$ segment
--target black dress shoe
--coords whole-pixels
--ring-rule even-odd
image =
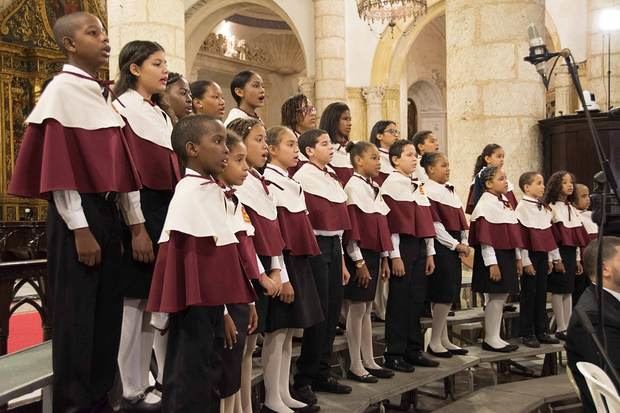
[[[510,304],[506,304],[505,306],[504,304],[503,311],[506,312],[515,312],[517,309],[518,308],[514,305]]]
[[[466,355],[468,354],[468,350],[463,348],[460,348],[456,349],[448,349],[448,351],[454,355]]]
[[[260,411],[260,413],[279,413],[276,411],[271,409],[265,405],[263,405]]]
[[[369,373],[363,376],[360,376],[355,374],[349,370],[347,373],[347,378],[348,378],[355,381],[363,383],[377,383],[379,379],[375,377]]]
[[[379,369],[366,368],[367,371],[374,376],[378,378],[386,379],[391,378],[394,376],[394,372],[390,370],[381,368]]]
[[[298,388],[293,388],[292,392],[292,396],[294,399],[306,404],[307,405],[315,405],[318,400],[310,385],[306,385]]]
[[[561,341],[557,339],[548,334],[544,334],[536,336],[540,344],[559,344],[560,342]]]
[[[560,331],[555,333],[555,337],[560,340],[565,341],[566,341],[567,336],[566,331]]]
[[[415,371],[415,367],[404,360],[404,359],[400,357],[398,358],[386,358],[384,363],[384,367],[396,371],[408,373],[411,373]]]
[[[126,413],[130,413],[137,412],[135,413],[146,412],[161,412],[161,401],[154,403],[146,403],[144,395],[140,395],[135,399],[131,400],[129,399],[123,398],[121,402],[120,411]]]
[[[315,382],[312,386],[313,390],[317,392],[323,392],[337,394],[347,394],[351,393],[352,389],[350,386],[339,383],[335,377],[330,377],[325,380],[320,380]]]
[[[431,349],[429,345],[426,352],[436,357],[443,358],[450,358],[454,355],[449,351],[441,352],[436,352]]]
[[[434,360],[432,360],[426,357],[421,353],[411,356],[405,356],[404,358],[408,363],[416,366],[427,367],[437,367],[441,364],[440,363]]]
[[[311,405],[308,405],[304,407],[300,408],[295,408],[291,409],[295,412],[304,413],[314,413],[320,411],[320,406],[315,404]]]
[[[497,348],[493,347],[485,342],[483,342],[482,345],[482,349],[486,351],[489,351],[503,353],[508,353],[514,351],[513,346],[515,345],[510,345],[510,344],[500,348]]]
[[[534,334],[530,336],[528,336],[522,337],[522,342],[526,347],[535,348],[540,348],[540,343]]]

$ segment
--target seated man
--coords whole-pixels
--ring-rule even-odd
[[[608,355],[615,369],[620,372],[620,237],[605,236],[603,240],[602,260],[604,320],[604,326],[607,339],[607,347]],[[577,362],[583,361],[592,363],[604,368],[600,357],[593,341],[581,323],[574,310],[569,324],[566,343],[568,365],[572,372],[580,391],[585,413],[596,412],[593,401],[585,380],[576,367]],[[599,328],[598,305],[596,297],[596,285],[591,285],[582,295],[576,307],[582,309],[588,316],[595,330]],[[584,269],[593,282],[596,282],[596,263],[600,242],[596,240],[589,244],[584,253]]]

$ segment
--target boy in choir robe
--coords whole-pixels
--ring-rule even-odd
[[[421,164],[421,160],[424,154],[431,153],[439,151],[439,142],[431,130],[422,130],[415,133],[411,139],[416,151],[417,157],[417,166],[413,176],[424,183],[428,178],[425,169]]]
[[[224,305],[249,303],[255,300],[256,296],[242,262],[234,229],[229,224],[226,211],[226,194],[213,177],[221,173],[227,164],[226,130],[221,122],[204,115],[183,117],[175,126],[172,133],[172,145],[185,169],[185,175],[176,186],[163,229],[146,311],[169,313],[168,344],[163,382],[162,412],[209,412],[218,406],[213,393],[216,384],[213,369],[218,353],[216,349],[224,346]]]
[[[122,298],[120,287],[121,231],[118,205],[129,226],[141,232],[145,229],[135,192],[140,189],[140,181],[121,130],[125,123],[111,105],[109,82],[97,79],[97,71],[108,63],[110,52],[109,40],[101,21],[93,15],[85,12],[77,12],[59,18],[54,25],[54,34],[58,45],[69,61],[49,84],[26,121],[27,126],[8,192],[15,196],[48,199],[47,227],[49,292],[53,328],[54,412],[98,411],[108,405],[108,393],[114,381],[122,317]]]
[[[588,236],[588,244],[593,240],[597,239],[599,230],[598,225],[592,221],[592,211],[589,210],[591,201],[590,200],[590,192],[588,186],[581,184],[575,184],[575,200],[573,204],[580,213],[581,219]],[[572,295],[572,302],[573,306],[576,305],[581,295],[592,283],[588,274],[584,274],[584,277],[576,277],[575,288]],[[585,248],[585,247],[582,247],[580,251],[582,256]]]
[[[520,299],[520,314],[519,318],[520,328],[520,335],[525,346],[535,348],[540,347],[540,344],[556,344],[560,341],[552,337],[547,332],[547,312],[546,307],[547,277],[553,262],[559,258],[559,251],[556,244],[551,227],[552,213],[550,208],[542,203],[542,199],[545,189],[543,176],[536,172],[526,172],[519,178],[519,185],[524,194],[515,211],[523,231],[523,238],[526,248],[521,251],[523,270],[520,282],[521,286]]]
[[[312,129],[302,134],[298,140],[300,152],[310,159],[292,177],[300,183],[304,193],[311,223],[322,255],[310,258],[319,296],[325,317],[324,321],[312,327],[305,329],[302,346],[302,353],[297,362],[297,373],[295,377],[295,386],[297,398],[307,403],[314,397],[313,390],[340,394],[351,393],[352,387],[339,383],[337,378],[330,373],[330,360],[343,300],[344,286],[348,281],[350,276],[344,264],[342,238],[344,231],[351,228],[346,204],[347,196],[335,172],[328,165],[333,158],[334,150],[328,133],[320,129]]]
[[[520,249],[524,247],[521,231],[516,214],[505,195],[508,190],[508,184],[505,173],[499,167],[488,167],[479,175],[486,191],[480,197],[471,215],[469,242],[475,249],[472,287],[473,291],[485,294],[485,311],[484,324],[485,336],[482,345],[483,350],[506,353],[517,350],[519,345],[507,343],[500,336],[503,307],[509,294],[518,292],[518,278],[521,274],[522,268]]]
[[[435,267],[434,258],[435,251],[433,238],[436,234],[433,224],[433,218],[429,200],[424,191],[424,184],[420,183],[412,178],[417,162],[414,146],[409,140],[398,140],[390,148],[390,157],[394,170],[381,186],[381,195],[391,211],[387,215],[394,250],[390,252],[391,270],[385,329],[386,334],[385,367],[402,372],[413,372],[416,366],[437,367],[439,363],[423,355],[424,343],[420,321],[427,295],[428,276],[433,273]]]

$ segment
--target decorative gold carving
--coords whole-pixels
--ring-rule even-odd
[[[220,55],[243,61],[246,61],[263,65],[268,64],[272,59],[271,57],[264,49],[253,44],[244,39],[239,40],[236,42],[230,40],[221,34],[210,33],[207,38],[203,43],[201,47],[201,51]]]

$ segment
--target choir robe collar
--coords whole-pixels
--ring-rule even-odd
[[[582,226],[583,224],[580,211],[575,208],[571,203],[569,203],[558,201],[559,202],[554,202],[549,205],[552,210],[553,214],[552,223],[561,223],[564,227],[569,228],[573,228]]]
[[[417,155],[417,162],[416,169],[414,172],[414,177],[417,177],[421,182],[426,183],[429,179],[424,168],[421,166],[421,162],[422,156]]]
[[[260,216],[270,221],[273,221],[277,219],[277,212],[275,200],[272,193],[272,189],[267,193],[264,188],[260,173],[253,168],[242,185],[235,187],[237,196],[242,204],[250,208]]]
[[[356,172],[354,172],[353,176],[348,182],[344,189],[348,197],[347,201],[347,205],[355,205],[363,212],[369,214],[378,213],[382,215],[387,215],[390,210],[386,203],[384,202],[383,197],[379,195],[380,187],[373,181],[368,182],[368,180]]]
[[[216,246],[222,246],[237,243],[237,239],[228,222],[226,211],[226,201],[224,191],[213,178],[202,176],[195,171],[187,168],[184,176],[175,187],[175,192],[170,204],[159,242],[163,243],[169,241],[171,230],[199,238],[210,237],[214,239]]]
[[[134,133],[141,138],[162,147],[172,150],[171,138],[171,134],[173,126],[171,121],[167,114],[158,106],[152,104],[136,91],[130,88],[113,102],[115,109],[124,117]]]
[[[390,162],[389,155],[389,151],[385,149],[381,148],[379,148],[380,158],[380,169],[381,173],[388,174],[389,174],[394,171],[394,169]]]
[[[27,118],[25,123],[42,124],[47,119],[53,119],[57,121],[63,126],[69,128],[77,128],[87,130],[94,130],[106,128],[121,127],[125,125],[123,119],[113,108],[110,102],[110,97],[106,100],[102,94],[102,88],[96,79],[81,69],[72,65],[64,64],[62,71],[77,74],[61,73],[56,75],[43,92],[34,108]]]
[[[329,165],[335,168],[348,168],[352,169],[353,168],[351,164],[350,157],[349,153],[346,150],[346,143],[344,146],[338,143],[331,143],[334,151],[332,160]]]
[[[330,166],[326,166],[326,170],[322,170],[313,163],[310,162],[303,165],[296,173],[293,178],[299,182],[305,192],[325,199],[334,203],[343,203],[347,201],[347,196],[340,182],[330,174],[336,174]]]
[[[551,227],[552,214],[551,210],[540,201],[527,195],[524,195],[521,202],[519,202],[515,211],[519,221],[522,225],[528,228],[543,230]]]
[[[307,210],[303,190],[300,183],[289,176],[288,171],[284,170],[276,165],[270,163],[265,167],[264,175],[267,181],[274,183],[269,188],[273,194],[277,207],[283,207],[293,214]]]
[[[454,190],[448,189],[447,185],[452,186],[448,183],[444,184],[440,184],[433,180],[429,178],[424,184],[424,189],[429,199],[433,201],[453,208],[457,208],[461,209],[463,206],[462,202]]]
[[[499,197],[487,191],[482,194],[482,195],[471,215],[471,222],[475,221],[479,218],[483,218],[488,222],[492,224],[517,224],[518,222],[517,216],[514,210],[509,206],[507,206],[508,200],[503,194]]]
[[[421,206],[430,206],[430,202],[425,193],[424,184],[419,181],[415,181],[412,177],[405,175],[398,171],[393,171],[387,178],[381,186],[381,196],[388,196],[396,201],[414,202]]]
[[[226,211],[230,226],[233,232],[236,234],[244,231],[247,236],[252,237],[255,233],[255,229],[251,223],[250,218],[243,206],[234,193],[235,191],[233,188],[227,187],[223,190],[230,195],[226,196]]]
[[[583,225],[589,235],[598,235],[599,226],[593,221],[592,216],[592,211],[586,210],[580,212]]]

